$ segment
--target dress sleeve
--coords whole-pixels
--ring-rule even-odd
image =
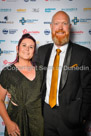
[[[0,76],[0,84],[4,89],[8,89],[8,72],[6,68],[5,68],[1,71]]]

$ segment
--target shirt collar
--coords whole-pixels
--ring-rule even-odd
[[[62,53],[66,52],[68,45],[69,44],[66,44],[62,46],[59,48],[54,44],[54,51],[56,51],[56,49],[60,49],[62,52],[60,53]]]

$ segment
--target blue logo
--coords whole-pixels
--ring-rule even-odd
[[[25,0],[23,1],[28,2],[30,0]]]
[[[75,43],[82,45],[90,45],[91,43],[90,41],[78,41]]]
[[[0,135],[3,136],[4,134],[4,132],[0,132]]]
[[[77,8],[62,8],[62,11],[69,12],[77,11]]]
[[[56,8],[45,8],[45,12],[50,12],[56,10]]]
[[[1,49],[0,47],[0,57],[3,52]]]
[[[23,16],[21,20],[19,20],[19,23],[20,21],[23,26],[26,22],[26,20],[24,18]]]
[[[51,24],[51,22],[44,22],[44,24]]]
[[[76,24],[80,21],[79,20],[77,17],[73,17],[75,18],[71,21],[75,24],[73,25],[78,25]]]
[[[17,30],[18,31],[17,29],[10,29],[9,32],[9,34],[15,34]]]
[[[8,29],[4,29],[2,30],[3,34],[9,34],[7,33],[11,34],[15,34],[17,32],[15,31],[19,31],[16,29],[12,29],[6,30]]]
[[[7,22],[8,20],[8,16],[5,16],[4,18]]]
[[[0,12],[11,12],[12,9],[4,8],[2,9],[1,7]]]
[[[11,24],[15,23],[12,21],[8,21],[8,16],[5,16],[4,19],[4,21],[0,21],[0,23],[4,23],[7,24],[5,23]]]
[[[49,35],[50,34],[50,30],[46,29],[44,32],[45,35]]]
[[[2,51],[0,47],[0,57],[2,53],[9,54],[13,52],[15,51],[9,50],[4,50]]]
[[[89,33],[91,36],[91,30],[90,28]]]
[[[30,0],[25,0],[23,1],[28,2],[29,2],[29,1]],[[33,2],[37,0],[31,0],[30,1],[32,1],[33,1]]]
[[[21,20],[18,21],[23,25],[26,23],[34,23],[39,20],[37,19],[29,19],[25,20],[23,16]]]
[[[13,44],[18,44],[18,41],[9,41]]]
[[[2,31],[5,35],[6,33],[7,35],[8,31],[7,29],[3,29]]]
[[[5,40],[0,40],[0,44],[3,42],[5,42]]]

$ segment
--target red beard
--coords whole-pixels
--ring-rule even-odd
[[[67,34],[66,35],[65,31],[59,31],[61,30],[57,31],[54,33],[52,33],[52,38],[55,44],[59,46],[61,46],[67,43],[68,43],[69,39],[69,33]],[[56,33],[63,33],[63,35],[61,34],[62,35]]]

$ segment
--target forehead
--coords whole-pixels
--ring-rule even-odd
[[[27,43],[25,44],[29,43],[33,43],[34,45],[34,41],[32,39],[26,38],[22,40],[21,43]]]
[[[59,21],[65,21],[69,22],[69,17],[64,13],[58,13],[54,15],[52,19],[52,22]]]

